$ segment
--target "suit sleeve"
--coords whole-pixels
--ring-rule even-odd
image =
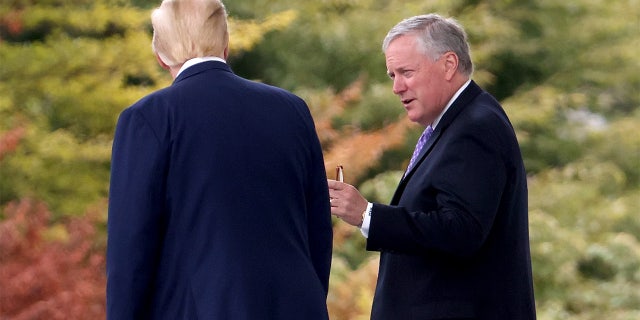
[[[157,259],[161,245],[163,225],[161,215],[164,209],[164,193],[163,156],[158,138],[140,112],[129,108],[122,113],[117,124],[112,153],[108,222],[107,265],[107,319],[140,319],[146,316],[144,312],[148,307],[157,265]]]
[[[501,150],[504,146],[496,134],[489,129],[476,128],[482,131],[467,130],[447,139],[446,147],[439,150],[441,154],[424,160],[436,162],[429,164],[432,168],[421,176],[416,175],[410,179],[422,179],[412,181],[404,191],[400,207],[374,204],[367,246],[368,250],[397,252],[414,254],[434,251],[460,257],[472,256],[482,245],[490,231],[498,210],[507,179],[505,163]]]

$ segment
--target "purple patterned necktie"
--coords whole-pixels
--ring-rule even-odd
[[[433,130],[431,126],[426,126],[428,127],[424,130],[417,143],[413,154],[409,164],[405,173],[405,175],[412,169],[421,151],[425,144],[433,133]]]

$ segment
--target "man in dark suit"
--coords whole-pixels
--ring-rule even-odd
[[[381,251],[378,280],[371,315],[371,319],[450,319],[521,320],[536,319],[528,231],[527,178],[514,130],[500,104],[470,79],[473,68],[465,31],[455,20],[432,14],[406,19],[390,30],[383,44],[388,73],[393,81],[393,90],[400,98],[410,119],[426,127],[413,158],[389,205],[368,202],[353,186],[329,180],[332,213],[347,222],[360,227],[367,240],[367,250]]]
[[[118,121],[113,146],[108,225],[107,274],[107,318],[120,320],[133,319],[329,319],[326,304],[332,245],[331,214],[322,152],[311,115],[305,101],[282,89],[246,80],[234,74],[226,63],[228,48],[227,16],[224,6],[218,0],[165,0],[152,14],[153,48],[159,62],[175,78],[171,86],[150,94],[122,112]]]

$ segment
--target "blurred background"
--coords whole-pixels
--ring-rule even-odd
[[[640,75],[640,2],[636,0],[436,0],[430,1],[382,0],[227,0],[231,31],[230,64],[237,75],[290,89],[305,99],[312,111],[325,154],[327,173],[333,179],[335,165],[345,166],[345,181],[360,187],[369,200],[388,203],[422,129],[409,122],[386,74],[381,42],[387,31],[403,18],[432,11],[457,18],[468,30],[476,70],[472,78],[500,100],[516,128],[529,176],[530,234],[538,319],[640,320]],[[141,97],[172,82],[169,74],[158,68],[150,46],[150,12],[161,0],[3,0],[0,6],[0,319],[104,319],[106,224],[111,142],[118,113]],[[332,320],[369,319],[379,254],[364,251],[364,240],[356,228],[334,220],[334,251],[328,303]]]

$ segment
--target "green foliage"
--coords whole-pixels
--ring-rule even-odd
[[[44,200],[54,210],[54,218],[58,218],[64,215],[81,215],[92,205],[101,199],[106,198],[108,192],[109,166],[111,143],[110,137],[101,136],[85,142],[79,142],[72,134],[62,129],[49,133],[43,132],[37,129],[33,129],[27,135],[24,141],[12,155],[0,163],[0,171],[2,175],[0,182],[0,200],[4,203],[22,197]]]
[[[370,201],[389,202],[420,131],[404,124],[404,112],[387,79],[381,41],[390,27],[407,16],[430,12],[455,16],[468,30],[475,66],[474,79],[501,100],[515,127],[529,174],[530,236],[539,319],[587,320],[604,319],[624,320],[640,318],[640,146],[637,126],[640,121],[640,69],[638,16],[640,2],[632,0],[608,1],[604,0],[438,1],[327,0],[302,2],[291,0],[251,0],[227,2],[231,25],[230,64],[239,75],[291,89],[307,100],[315,118],[327,161],[345,161],[347,181],[358,186]],[[137,0],[10,0],[0,5],[0,207],[5,208],[26,198],[44,202],[51,212],[50,228],[42,233],[48,238],[62,240],[73,237],[63,222],[71,215],[83,215],[95,209],[103,213],[108,190],[110,144],[119,111],[153,90],[169,85],[172,78],[157,66],[151,51],[149,13],[161,1]],[[365,241],[355,229],[335,220],[334,259],[328,300],[332,319],[367,319],[375,284],[377,256],[364,250]],[[104,249],[104,238],[97,236],[94,246]],[[0,211],[0,222],[10,216]],[[103,232],[103,222],[94,224]]]
[[[150,90],[167,83],[167,78],[154,63],[149,44],[148,12],[125,7],[111,8],[97,2],[94,6],[86,5],[70,11],[54,4],[29,6],[19,10],[3,7],[0,27],[3,43],[0,47],[0,59],[5,62],[0,69],[0,94],[4,98],[0,102],[1,132],[15,128],[24,128],[25,133],[18,148],[0,163],[0,204],[22,197],[31,197],[43,200],[49,205],[55,219],[67,215],[82,215],[87,207],[107,197],[111,138],[118,113]]]
[[[276,82],[289,89],[301,87],[332,87],[338,90],[343,89],[364,74],[380,81],[385,78],[384,61],[380,48],[381,40],[389,26],[378,23],[388,19],[389,12],[385,12],[386,17],[382,21],[383,11],[375,1],[315,1],[302,3],[287,1],[299,8],[300,18],[285,31],[272,35],[253,50],[234,62],[235,68],[240,73],[272,83]],[[244,6],[254,8],[262,1],[248,1]],[[269,8],[278,5],[265,5]],[[313,56],[322,58],[308,59]],[[231,8],[236,4],[229,3]]]
[[[530,227],[536,296],[540,309],[546,312],[560,305],[569,313],[575,314],[576,319],[631,319],[640,309],[640,296],[636,290],[640,285],[640,235],[636,218],[640,204],[640,191],[637,184],[634,188],[627,190],[623,172],[612,163],[593,163],[586,160],[576,162],[562,169],[549,170],[534,177],[530,182]],[[618,317],[609,318],[614,310]]]
[[[368,89],[363,93],[363,97],[350,109],[334,122],[337,127],[348,126],[352,126],[362,130],[374,130],[382,128],[386,124],[404,116],[404,110],[398,107],[399,99],[394,96],[389,86],[391,82],[371,83]]]
[[[87,207],[107,197],[111,138],[117,117],[121,110],[151,91],[168,85],[172,79],[156,63],[150,48],[151,34],[148,10],[129,6],[121,1],[78,1],[72,2],[41,1],[36,3],[26,1],[0,5],[0,80],[0,134],[22,127],[25,133],[20,138],[20,146],[0,163],[0,205],[22,197],[33,197],[46,201],[56,218],[83,214]],[[286,27],[296,16],[292,10],[269,17],[265,22],[246,21],[231,19],[231,29],[237,29],[232,45],[238,53],[249,49],[262,39],[264,33]]]
[[[389,171],[378,175],[373,178],[368,180],[360,185],[360,191],[369,201],[381,203],[389,203],[392,199],[395,188],[405,172],[401,171]]]
[[[150,89],[144,87],[161,83],[163,77],[156,66],[149,49],[150,38],[142,14],[131,9],[109,10],[103,7],[68,15],[74,18],[69,21],[84,21],[78,24],[64,20],[67,14],[63,9],[37,8],[20,13],[24,22],[22,29],[17,30],[15,38],[26,38],[29,45],[25,46],[21,40],[14,44],[10,42],[0,48],[0,55],[3,61],[12,61],[0,70],[0,79],[3,79],[0,89],[13,103],[12,109],[6,111],[14,116],[18,114],[46,130],[68,129],[77,137],[84,139],[103,134],[112,135],[113,123],[118,112]],[[119,28],[129,31],[125,34],[112,34],[107,37],[95,37],[99,32],[90,31],[89,21],[98,21],[100,30],[113,17],[125,19]],[[24,37],[44,23],[56,24],[56,20],[67,21],[64,26],[49,28],[43,38]],[[69,29],[86,31],[77,32]]]

